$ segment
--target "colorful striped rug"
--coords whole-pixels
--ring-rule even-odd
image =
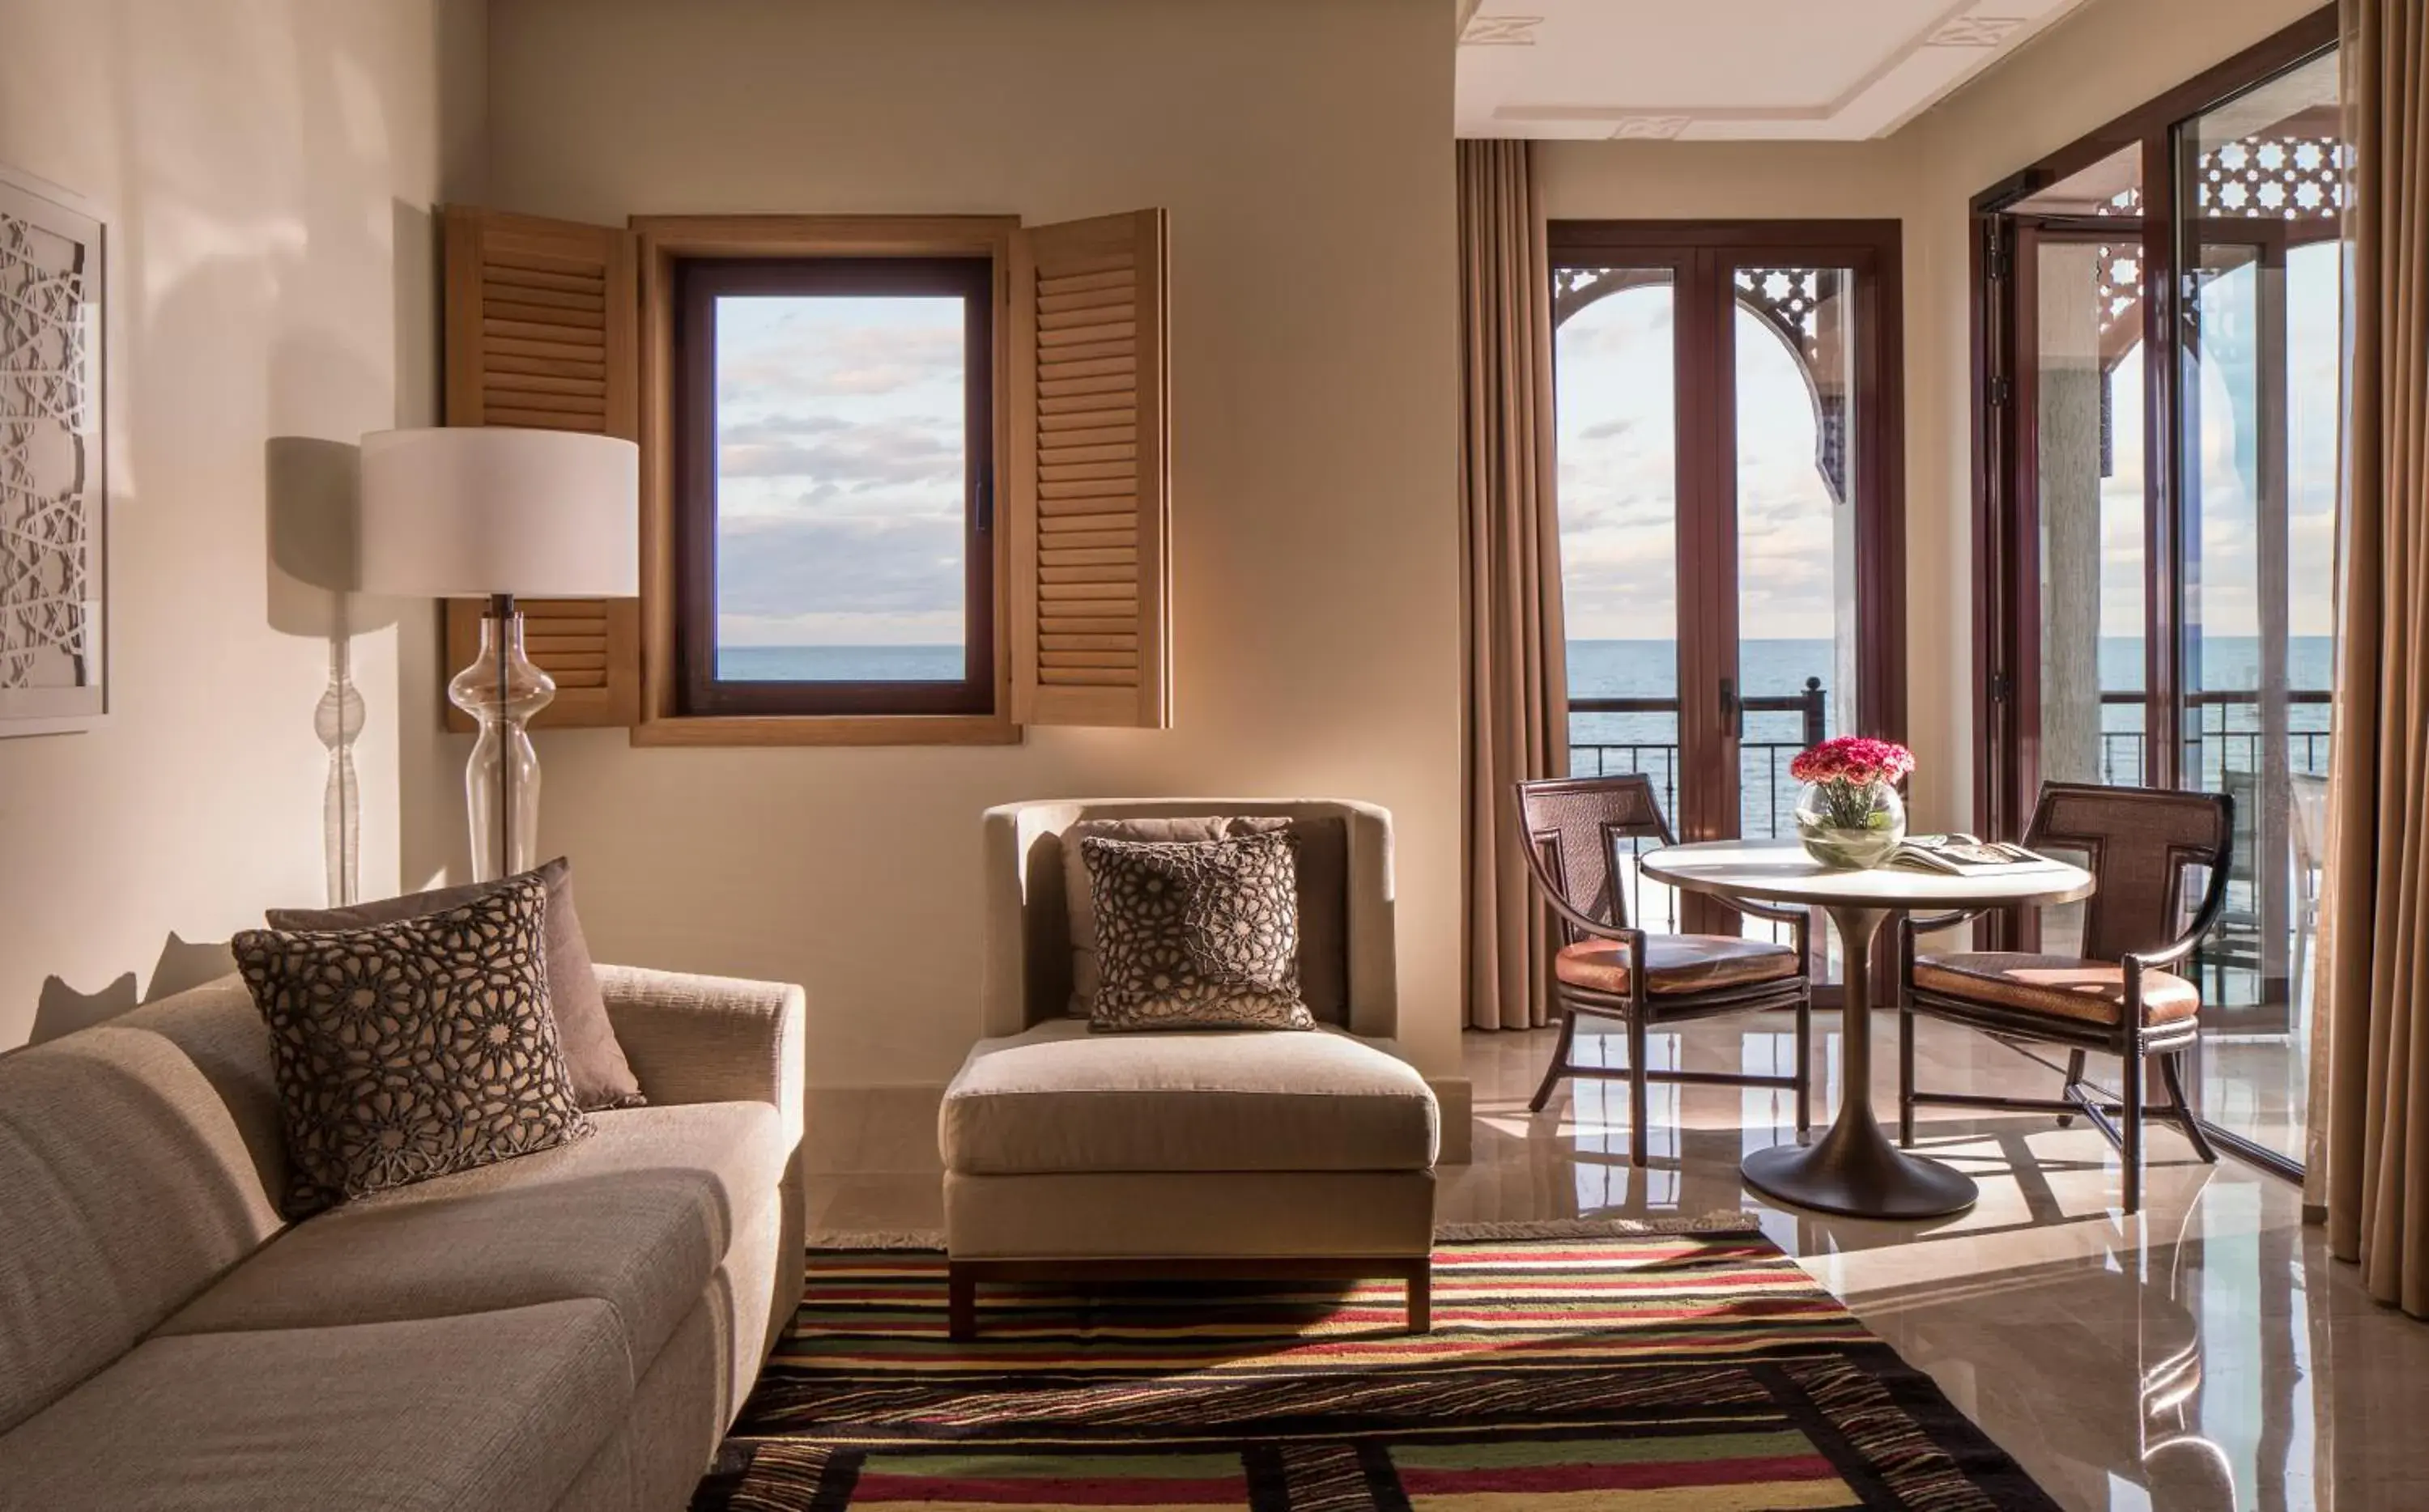
[[[802,1307],[693,1504],[696,1512],[974,1512],[1126,1507],[1284,1512],[1751,1512],[1771,1508],[2055,1511],[2055,1503],[1947,1400],[1767,1241],[1751,1231],[1521,1238],[1446,1242],[1436,1251],[1433,1332],[1407,1335],[1396,1284],[1143,1284],[1079,1291],[1049,1285],[983,1288],[978,1340],[948,1341],[943,1256],[932,1251],[813,1251]]]

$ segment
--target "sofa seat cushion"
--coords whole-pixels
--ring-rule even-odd
[[[588,1299],[449,1318],[151,1339],[0,1439],[0,1504],[31,1508],[107,1507],[122,1512],[317,1512],[341,1506],[415,1512],[421,1508],[550,1507],[612,1432],[632,1400],[622,1344],[609,1307]]]
[[[1001,1175],[1056,1172],[1411,1171],[1430,1169],[1438,1148],[1438,1109],[1423,1078],[1389,1044],[1333,1030],[1092,1036],[1086,1024],[1067,1019],[1041,1023],[1016,1036],[980,1041],[946,1093],[938,1126],[940,1150],[949,1172]]]
[[[1672,995],[1710,992],[1791,978],[1798,974],[1799,961],[1793,947],[1764,941],[1727,936],[1648,934],[1644,937],[1648,994]],[[1614,996],[1627,996],[1630,992],[1628,950],[1618,942],[1595,939],[1574,943],[1558,951],[1554,974],[1564,983]]]
[[[160,1332],[173,1335],[436,1318],[586,1298],[607,1304],[636,1379],[701,1295],[737,1234],[771,1202],[790,1152],[771,1105],[739,1102],[653,1107],[592,1114],[596,1135],[577,1143],[363,1198],[290,1227],[167,1322]]]
[[[1918,956],[1913,964],[1913,985],[1929,993],[2099,1026],[2116,1027],[2123,1019],[2125,997],[2124,972],[2120,963],[2060,956],[2008,952],[1966,952]],[[2202,1006],[2198,990],[2189,979],[2152,969],[2140,978],[2145,1026],[2178,1022],[2197,1015]]]

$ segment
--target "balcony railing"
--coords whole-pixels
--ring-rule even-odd
[[[1792,831],[1797,786],[1788,775],[1788,765],[1796,754],[1827,737],[1826,695],[1819,678],[1808,678],[1801,693],[1743,698],[1744,735],[1740,744],[1742,833],[1776,837]],[[1571,772],[1578,777],[1640,772],[1652,776],[1665,812],[1677,822],[1678,769],[1677,715],[1681,705],[1676,698],[1626,697],[1571,698],[1568,707],[1572,718]],[[1667,716],[1667,733],[1608,739],[1577,739],[1577,723],[1595,715]]]
[[[2223,791],[2228,774],[2256,774],[2261,771],[2263,731],[2256,727],[2262,698],[2256,690],[2205,690],[2188,694],[2186,701],[2195,714],[2195,728],[2184,736],[2184,774],[2189,786],[2209,791]],[[2101,731],[2100,780],[2108,785],[2140,785],[2146,775],[2144,730],[2119,729]],[[2324,776],[2326,771],[2332,731],[2322,729],[2291,729],[2287,732],[2289,767],[2295,773]],[[2329,689],[2296,689],[2285,694],[2289,705],[2324,709],[2333,698]],[[2140,710],[2148,702],[2143,692],[2105,690],[2100,698],[2105,710],[2121,707]]]

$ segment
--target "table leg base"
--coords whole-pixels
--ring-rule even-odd
[[[1825,1212],[1879,1219],[1926,1219],[1963,1211],[1975,1205],[1979,1192],[1974,1179],[1937,1161],[1907,1154],[1875,1136],[1873,1141],[1841,1138],[1837,1129],[1813,1145],[1780,1145],[1747,1156],[1741,1165],[1746,1183],[1767,1195],[1797,1206]]]

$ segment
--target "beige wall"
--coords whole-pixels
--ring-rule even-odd
[[[1973,194],[2307,13],[2306,0],[2098,0],[2029,41],[2018,54],[1887,140],[1851,143],[1546,142],[1542,156],[1547,214],[1557,219],[1892,218],[1905,221],[1908,736],[1921,763],[1914,788],[1916,823],[1933,828],[1971,823],[1973,805],[1972,571],[1968,205]]]
[[[586,925],[602,958],[799,979],[811,999],[810,1077],[824,1085],[940,1084],[978,1033],[980,810],[1000,800],[1056,795],[1334,794],[1383,802],[1398,818],[1400,975],[1407,1038],[1429,1071],[1457,1068],[1459,799],[1451,11],[1401,0],[496,0],[490,34],[493,205],[602,222],[637,212],[1012,212],[1036,223],[1155,205],[1170,210],[1178,676],[1177,727],[1168,732],[1041,731],[1019,748],[632,750],[619,732],[544,735],[546,846],[573,854]]]
[[[0,741],[0,848],[7,886],[0,916],[0,1049],[28,1038],[49,986],[45,1033],[124,1005],[152,981],[168,936],[222,941],[273,905],[324,897],[321,815],[326,760],[312,716],[328,679],[336,599],[270,567],[265,457],[272,437],[352,441],[363,431],[427,418],[434,368],[427,205],[478,161],[478,10],[454,0],[0,0],[0,164],[83,196],[107,220],[111,247],[108,362],[112,715],[91,732]],[[353,636],[353,673],[370,710],[359,755],[365,889],[387,892],[397,881],[399,768],[431,742],[396,719],[399,643],[395,608],[358,610],[357,620],[389,622]],[[163,978],[194,968],[173,957]]]

